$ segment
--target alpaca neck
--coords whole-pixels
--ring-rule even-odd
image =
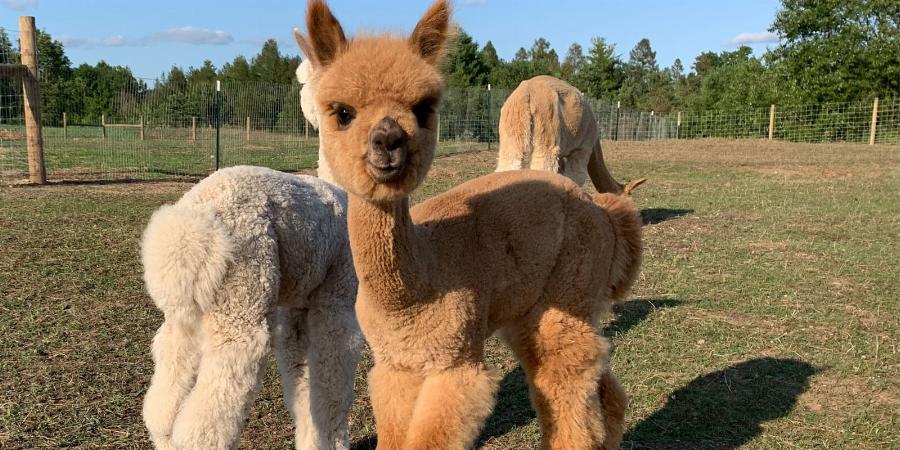
[[[360,288],[365,290],[367,298],[380,303],[382,307],[389,309],[399,309],[412,305],[415,301],[423,296],[423,289],[428,278],[426,273],[428,265],[424,253],[420,248],[410,214],[408,197],[396,202],[381,204],[373,203],[351,194],[349,198],[348,213],[348,228],[354,263],[360,283]]]

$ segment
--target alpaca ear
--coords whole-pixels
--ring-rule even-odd
[[[449,30],[451,9],[448,0],[437,0],[429,9],[419,21],[409,38],[409,43],[420,55],[424,59],[435,66],[441,61],[449,35]]]
[[[641,178],[639,179],[633,180],[626,184],[623,189],[623,195],[627,195],[630,196],[634,189],[640,185],[647,181],[647,178]]]
[[[341,26],[323,0],[309,0],[307,10],[307,36],[302,35],[298,30],[294,30],[295,38],[301,50],[312,63],[315,68],[323,68],[331,64],[334,60],[346,47],[347,41]]]

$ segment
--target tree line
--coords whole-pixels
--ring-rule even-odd
[[[493,139],[492,131],[476,123],[497,114],[505,96],[487,93],[487,85],[500,93],[513,89],[523,80],[545,73],[565,79],[589,96],[647,112],[696,111],[764,106],[772,104],[843,102],[900,95],[900,3],[895,0],[784,0],[769,30],[777,35],[780,43],[759,57],[748,47],[698,54],[688,70],[680,59],[668,67],[660,67],[650,41],[642,38],[625,57],[603,37],[593,37],[586,49],[573,42],[561,59],[546,39],[538,38],[529,48],[521,47],[510,60],[501,59],[490,40],[481,46],[461,28],[443,66],[449,88],[442,113],[450,117],[448,129],[441,131],[455,136],[466,133]],[[44,119],[52,124],[67,112],[71,123],[98,124],[102,114],[134,119],[137,114],[149,116],[148,120],[168,123],[197,117],[209,123],[215,113],[213,82],[220,79],[226,86],[225,121],[237,122],[247,116],[261,117],[254,126],[297,126],[301,120],[294,72],[301,58],[282,54],[275,40],[266,41],[257,55],[250,58],[239,56],[217,69],[210,60],[186,69],[175,66],[152,83],[135,77],[129,68],[100,62],[73,67],[62,44],[45,31],[37,32]],[[0,27],[0,63],[18,60],[5,30]],[[14,80],[0,80],[0,96],[15,91]],[[0,120],[20,114],[11,108],[0,108]]]
[[[448,85],[460,87],[491,85],[503,89],[514,89],[522,80],[546,73],[566,80],[591,97],[614,102],[644,111],[669,112],[675,110],[693,111],[793,103],[847,102],[875,97],[892,97],[900,93],[900,2],[893,0],[784,0],[769,31],[778,36],[778,46],[757,57],[747,45],[723,52],[703,52],[695,57],[688,72],[679,58],[671,66],[660,68],[649,39],[642,39],[629,52],[627,58],[618,53],[615,45],[600,37],[592,38],[586,52],[580,43],[571,44],[562,60],[546,39],[539,37],[528,49],[521,47],[510,61],[500,59],[490,40],[480,47],[464,30],[460,30],[457,42],[447,61]]]

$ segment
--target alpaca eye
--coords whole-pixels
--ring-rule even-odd
[[[416,117],[419,127],[430,129],[431,127],[431,119],[434,113],[434,109],[435,101],[432,99],[427,99],[416,104],[413,108],[413,112]]]
[[[344,105],[340,104],[332,105],[332,113],[336,118],[340,129],[342,130],[347,128],[355,117],[355,112],[351,107]]]

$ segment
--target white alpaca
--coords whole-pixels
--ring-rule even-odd
[[[317,130],[319,126],[318,113],[314,100],[315,94],[313,66],[308,59],[301,62],[296,71],[296,75],[299,82],[302,86],[300,93],[301,101],[301,108],[305,118]],[[320,136],[319,143],[319,148],[317,168],[317,176],[327,181],[334,183],[335,181],[330,167],[323,153],[324,147]],[[300,32],[296,29],[294,29],[295,34]]]
[[[315,177],[290,175],[263,168],[243,166],[220,170],[196,185],[175,204],[163,206],[154,213],[141,241],[145,283],[156,305],[165,313],[165,321],[154,338],[152,349],[155,371],[144,402],[143,416],[153,441],[158,449],[228,449],[236,447],[250,407],[259,387],[267,352],[273,342],[287,405],[296,423],[296,449],[347,449],[349,438],[347,419],[353,396],[353,384],[362,340],[353,310],[357,284],[348,243],[346,219],[347,196],[342,190]]]

